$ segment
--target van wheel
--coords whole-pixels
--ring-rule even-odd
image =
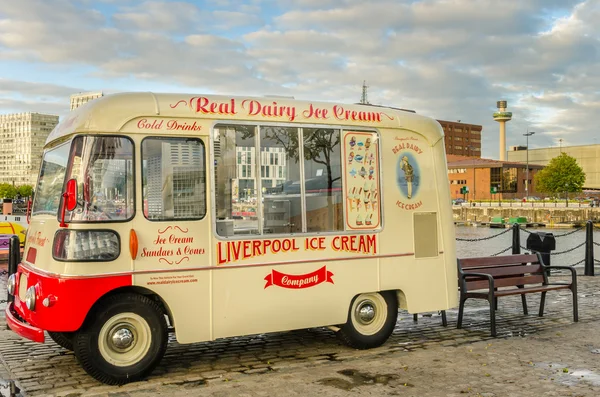
[[[393,331],[397,321],[398,311],[398,303],[396,294],[392,292],[377,292],[373,293],[360,294],[354,298],[349,309],[348,320],[340,329],[337,333],[338,337],[346,344],[357,349],[365,349],[377,347],[385,343]]]
[[[131,293],[111,295],[102,302],[89,314],[83,329],[76,333],[74,340],[75,355],[82,366],[89,375],[104,383],[112,385],[118,385],[140,380],[151,372],[162,358],[166,350],[168,338],[167,326],[164,314],[160,306],[154,301],[145,296]]]
[[[49,330],[48,334],[53,341],[60,346],[70,351],[74,351],[73,340],[76,332],[50,332]]]

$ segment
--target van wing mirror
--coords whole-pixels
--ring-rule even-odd
[[[67,181],[66,188],[62,195],[63,200],[62,207],[61,218],[59,226],[62,227],[66,227],[68,226],[65,221],[65,214],[67,210],[72,211],[76,208],[77,204],[77,183],[76,179],[71,179]]]

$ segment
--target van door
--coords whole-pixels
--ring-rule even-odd
[[[210,339],[209,300],[210,267],[208,249],[210,230],[207,214],[207,168],[205,144],[200,138],[170,137],[147,137],[139,144],[141,163],[139,181],[142,211],[138,211],[130,237],[134,246],[137,239],[137,253],[134,260],[135,285],[139,285],[154,291],[161,297],[170,312],[179,342],[191,342]]]

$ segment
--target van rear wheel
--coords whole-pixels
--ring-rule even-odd
[[[367,293],[356,296],[351,303],[348,315],[348,321],[340,327],[337,335],[345,344],[358,349],[365,349],[377,347],[385,343],[393,331],[397,321],[398,309],[398,303],[396,293],[387,291],[389,292],[383,292]]]
[[[106,384],[117,385],[140,380],[150,373],[162,358],[166,350],[168,338],[167,326],[164,314],[160,306],[154,301],[145,296],[131,293],[110,296],[100,303],[94,311],[90,313],[83,328],[77,333],[74,339],[74,349],[76,357],[86,372],[96,379]]]

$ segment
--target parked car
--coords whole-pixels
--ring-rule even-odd
[[[457,199],[452,200],[452,204],[455,205],[461,205],[467,201],[461,198],[457,198]]]

